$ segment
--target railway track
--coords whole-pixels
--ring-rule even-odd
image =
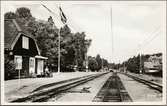
[[[117,75],[117,73],[113,73],[113,74],[114,75],[110,76],[101,89],[98,93],[93,100],[93,102],[128,102],[132,101],[132,100],[125,88],[122,83],[120,79]]]
[[[101,73],[99,74],[89,75],[87,76],[76,78],[70,80],[66,80],[64,81],[52,84],[49,84],[41,87],[35,90],[34,89],[34,93],[33,91],[32,94],[26,97],[15,99],[17,100],[10,101],[13,102],[45,102],[47,101],[56,95],[62,93],[62,92],[72,88],[76,86],[80,85],[94,79],[106,74],[108,73]]]
[[[135,80],[148,86],[151,87],[151,88],[156,90],[162,93],[162,85],[149,81],[146,80],[141,78],[135,77],[135,76],[123,73],[125,75]]]

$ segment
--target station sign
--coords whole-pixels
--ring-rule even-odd
[[[22,56],[16,56],[15,54],[14,60],[16,68],[15,66],[15,68],[19,70],[22,69]]]

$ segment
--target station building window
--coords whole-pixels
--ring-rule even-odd
[[[29,49],[29,38],[24,36],[22,38],[22,48],[27,49]]]

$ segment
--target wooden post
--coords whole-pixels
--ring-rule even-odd
[[[18,79],[19,77],[18,82],[18,90],[20,87],[20,69],[18,69]]]

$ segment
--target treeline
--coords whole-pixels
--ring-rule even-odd
[[[88,66],[89,70],[94,71],[100,71],[100,69],[104,68],[108,68],[108,61],[105,59],[103,57],[102,59],[98,53],[96,57],[89,56],[88,59]]]
[[[155,54],[147,54],[143,55],[143,53],[141,56],[139,55],[129,58],[128,60],[123,62],[124,63],[113,64],[115,63],[110,63],[109,66],[110,68],[117,69],[121,69],[126,68],[126,70],[134,73],[140,73],[140,68],[143,74],[145,72],[144,67],[144,62],[147,62],[151,55],[152,56],[158,56],[156,57],[162,56],[162,53],[157,53]],[[162,70],[161,69],[159,74],[161,75],[162,74]]]
[[[60,29],[58,29],[55,24],[51,16],[50,17],[49,16],[47,21],[43,20],[38,20],[34,17],[33,17],[29,8],[21,7],[16,10],[16,12],[9,12],[5,13],[5,19],[16,19],[21,25],[25,26],[27,32],[34,36],[36,40],[40,50],[41,51],[41,55],[44,56],[48,57],[48,60],[47,64],[50,68],[53,71],[57,71],[58,55],[58,31],[60,30],[60,41],[61,49],[60,47],[61,57],[61,71],[73,71],[74,64],[75,66],[76,64],[79,70],[80,68],[80,71],[83,71],[85,58],[86,56],[87,50],[91,43],[91,39],[86,39],[86,34],[83,32],[72,33],[68,25],[66,25]]]
[[[135,56],[132,58],[128,59],[128,61],[125,61],[122,65],[121,63],[122,68],[124,63],[125,65],[126,66],[128,71],[136,73],[140,73],[140,69],[142,72],[143,73],[145,73],[144,64],[144,62],[149,61],[147,60],[151,57],[149,56],[158,56],[156,57],[162,56],[162,53],[158,53],[154,54],[149,54],[143,55],[143,54],[140,56],[141,55]]]

